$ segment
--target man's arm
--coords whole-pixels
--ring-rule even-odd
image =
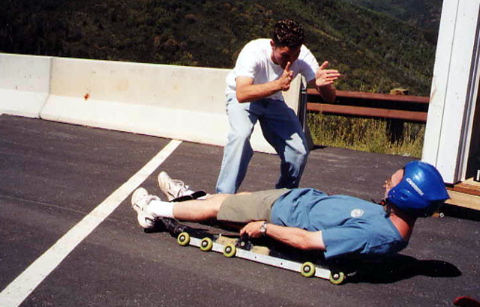
[[[322,63],[322,64],[317,71],[314,79],[309,82],[309,85],[317,89],[317,90],[324,101],[330,103],[334,102],[336,98],[336,91],[332,83],[340,77],[340,73],[336,70],[327,70],[326,67],[330,64],[326,61]]]
[[[290,84],[293,77],[293,73],[290,69],[291,65],[289,61],[282,75],[279,79],[269,82],[262,84],[253,84],[254,79],[250,77],[240,76],[236,78],[236,93],[237,99],[240,103],[247,102],[255,101],[269,96],[274,94],[279,91],[286,91],[290,88]]]
[[[276,240],[296,248],[304,250],[320,250],[325,251],[326,249],[323,241],[322,232],[320,231],[309,231],[294,227],[279,226],[268,222],[267,227],[266,235]],[[240,234],[247,234],[251,237],[256,238],[262,235],[260,229],[264,222],[264,221],[249,222],[245,227],[241,229]]]

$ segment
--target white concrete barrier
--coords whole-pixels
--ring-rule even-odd
[[[222,146],[226,145],[229,124],[226,112],[225,90],[226,84],[225,78],[230,70],[224,69],[202,68],[177,66],[77,59],[37,57],[0,54],[0,112],[26,116],[40,117],[49,120],[176,139]],[[254,150],[263,152],[274,153],[273,149],[264,139],[258,124],[251,139]],[[287,102],[296,112],[299,99],[300,77],[292,83],[290,91],[284,93]],[[10,104],[16,108],[13,112],[8,111]],[[10,81],[9,74],[13,74],[14,78]]]
[[[40,115],[45,119],[144,134],[222,146],[226,143],[229,125],[225,107],[225,78],[229,70],[223,69],[202,68],[162,65],[73,59],[54,58],[52,64],[52,74],[50,95]],[[273,153],[273,149],[264,139],[258,126],[252,138],[252,145],[255,150]]]
[[[0,113],[24,116],[27,117],[38,117],[41,110],[48,96],[50,84],[50,72],[52,57],[31,56],[8,54],[0,54]]]

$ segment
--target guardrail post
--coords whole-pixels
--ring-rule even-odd
[[[400,119],[387,119],[387,123],[386,132],[389,138],[391,143],[395,143],[403,140],[404,129],[404,125],[405,121]],[[392,95],[408,95],[408,89],[395,88],[390,91],[391,96]]]
[[[403,140],[404,125],[404,121],[403,120],[395,119],[387,119],[387,126],[386,128],[388,137],[389,137],[391,143],[395,143]]]

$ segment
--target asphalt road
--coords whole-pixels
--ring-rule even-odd
[[[0,306],[312,306],[452,306],[453,298],[465,295],[480,298],[480,230],[477,213],[447,207],[444,218],[419,219],[410,244],[398,258],[372,269],[372,273],[337,287],[324,280],[305,278],[295,273],[239,259],[229,259],[217,253],[202,252],[196,248],[178,246],[175,239],[166,233],[145,234],[137,225],[135,213],[130,207],[129,194],[140,184],[156,195],[160,193],[155,178],[162,169],[173,177],[181,179],[194,188],[213,192],[220,165],[223,148],[185,142],[179,143],[166,139],[90,128],[12,116],[0,115],[0,292]],[[302,187],[314,187],[329,193],[343,193],[366,199],[382,199],[382,183],[394,171],[413,159],[406,157],[367,153],[338,148],[325,147],[312,150],[302,182]],[[255,153],[242,189],[250,191],[273,188],[278,175],[278,158],[274,155]],[[81,229],[84,237],[71,231]],[[172,148],[168,154],[159,154],[167,148]],[[18,299],[23,290],[25,297]]]

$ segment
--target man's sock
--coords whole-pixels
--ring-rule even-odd
[[[174,218],[173,213],[173,207],[175,203],[171,202],[167,202],[159,200],[151,200],[148,206],[148,210],[153,213],[153,215],[157,217],[161,217]]]

